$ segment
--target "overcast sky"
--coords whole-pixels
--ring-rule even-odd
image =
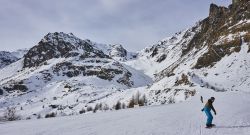
[[[187,28],[194,25],[198,21],[207,17],[210,3],[227,6],[231,3],[231,0],[0,0],[0,50],[13,50],[21,48],[28,48],[35,45],[49,32],[62,32],[71,33],[82,39],[88,39],[100,43],[114,44],[119,43],[123,45],[126,49],[135,51],[140,50],[147,46],[151,45],[162,39]]]

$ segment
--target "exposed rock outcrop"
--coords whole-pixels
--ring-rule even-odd
[[[54,58],[65,57],[70,57],[81,56],[82,59],[89,57],[103,58],[107,58],[110,57],[106,55],[101,51],[93,47],[90,42],[83,40],[80,39],[76,37],[72,34],[66,34],[62,32],[59,33],[57,32],[53,33],[50,33],[45,36],[44,39],[39,42],[36,46],[32,47],[24,57],[24,68],[28,67],[32,67],[39,66],[39,65],[47,60]]]

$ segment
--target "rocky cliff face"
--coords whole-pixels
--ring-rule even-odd
[[[231,53],[240,51],[240,47],[242,43],[242,39],[249,43],[250,24],[247,22],[250,18],[249,5],[250,3],[247,1],[238,1],[240,2],[234,5],[230,5],[229,8],[216,6],[218,5],[211,4],[210,9],[209,17],[200,22],[201,24],[201,31],[196,34],[192,40],[188,45],[188,48],[183,50],[183,56],[189,51],[194,48],[201,48],[208,45],[208,52],[201,57],[200,57],[195,66],[195,68],[199,68],[211,66],[216,62],[226,55],[230,55]]]
[[[249,65],[248,59],[249,55],[250,39],[249,41],[250,29],[250,22],[249,9],[250,1],[246,0],[240,0],[227,7],[223,7],[212,4],[210,6],[209,16],[203,20],[199,22],[193,27],[187,30],[180,32],[169,38],[167,38],[141,52],[137,61],[140,65],[133,63],[136,68],[144,70],[145,72],[154,77],[155,81],[149,88],[149,96],[154,97],[150,102],[152,103],[169,103],[178,102],[178,95],[184,95],[184,97],[191,95],[195,93],[196,86],[205,87],[212,90],[221,92],[226,91],[245,91],[250,86],[250,82],[248,81]],[[233,72],[238,73],[235,76]]]
[[[227,8],[218,6],[214,4],[210,5],[209,17],[205,18],[205,19],[199,22],[199,30],[195,32],[195,34],[191,40],[182,48],[182,57],[186,55],[195,49],[195,54],[207,46],[207,52],[203,54],[199,58],[193,68],[199,69],[205,67],[211,67],[223,58],[224,56],[232,54],[234,52],[239,52],[241,48],[242,42],[250,42],[250,20],[249,22],[250,16],[250,2],[247,0],[239,0]]]
[[[47,60],[54,58],[64,57],[68,58],[69,57],[73,57],[80,56],[82,59],[90,57],[104,58],[108,58],[108,56],[106,55],[101,51],[93,47],[90,42],[82,40],[78,38],[77,38],[72,34],[66,34],[62,32],[58,33],[58,32],[54,33],[50,33],[45,36],[43,40],[41,40],[38,44],[29,50],[28,52],[24,57],[24,68],[27,67],[32,67],[39,66],[39,65]]]

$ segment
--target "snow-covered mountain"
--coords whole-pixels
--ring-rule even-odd
[[[249,92],[250,81],[249,78],[250,65],[249,61],[250,31],[250,15],[249,8],[250,2],[245,0],[236,1],[227,8],[211,4],[209,16],[203,20],[197,23],[194,27],[175,34],[174,36],[161,40],[156,44],[141,51],[138,56],[138,60],[129,61],[128,64],[139,70],[143,70],[148,75],[154,78],[155,82],[148,89],[149,96],[154,97],[154,101],[151,102],[156,104],[179,102],[178,96],[185,95],[189,93],[193,94],[197,91],[193,87],[197,85],[216,91],[240,91]]]
[[[108,44],[110,45],[105,44],[101,44],[93,43],[94,45],[95,46],[100,49],[107,55],[108,55],[113,59],[119,61],[124,61],[122,62],[134,59],[137,57],[137,53],[132,52],[128,52],[121,44],[113,44],[115,45]]]
[[[216,92],[249,92],[250,80],[249,81],[250,65],[249,56],[250,36],[250,15],[249,8],[250,2],[246,0],[237,0],[227,8],[211,4],[208,17],[197,23],[192,27],[183,31],[179,32],[172,36],[159,41],[159,42],[136,53],[128,52],[121,44],[109,45],[96,43],[89,40],[83,40],[71,34],[67,34],[62,32],[49,33],[35,46],[28,50],[22,58],[0,70],[0,112],[2,112],[8,107],[13,106],[17,107],[18,114],[24,117],[36,117],[40,114],[43,118],[46,114],[54,112],[58,115],[66,115],[77,114],[81,111],[95,106],[99,109],[114,109],[116,104],[120,102],[124,108],[131,107],[131,101],[135,102],[134,99],[143,99],[143,104],[150,105],[156,105],[182,102],[191,98],[199,93],[199,88],[204,88]]]
[[[59,33],[48,33],[38,44],[30,49],[23,57],[23,58],[1,70],[0,71],[1,76],[0,79],[0,92],[2,96],[0,102],[1,109],[8,106],[17,106],[21,109],[20,113],[25,116],[30,116],[34,114],[44,114],[57,110],[58,115],[67,115],[79,112],[82,108],[95,105],[95,101],[100,100],[109,96],[113,93],[121,91],[130,88],[144,86],[152,82],[151,78],[132,68],[113,59],[112,56],[119,57],[127,57],[125,56],[119,55],[119,50],[114,51],[117,53],[109,53],[112,55],[107,55],[94,44],[88,40],[82,40],[71,34]],[[124,52],[125,49],[120,51]]]
[[[5,51],[1,51],[0,54],[0,69],[5,67],[10,64],[18,60],[18,58],[14,56],[9,52]]]
[[[19,49],[15,51],[12,51],[11,54],[19,59],[20,59],[27,53],[29,49],[25,48],[23,49]]]
[[[24,54],[29,50],[25,49],[19,49],[19,50],[11,52],[5,51],[0,51],[0,69],[1,69],[11,64],[12,63],[16,62],[18,60],[24,56]]]

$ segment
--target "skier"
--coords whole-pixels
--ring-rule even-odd
[[[216,125],[212,124],[213,117],[211,113],[211,108],[216,116],[216,111],[213,106],[213,103],[215,99],[214,97],[211,97],[207,102],[202,110],[203,111],[204,111],[207,117],[206,128],[210,128]]]

